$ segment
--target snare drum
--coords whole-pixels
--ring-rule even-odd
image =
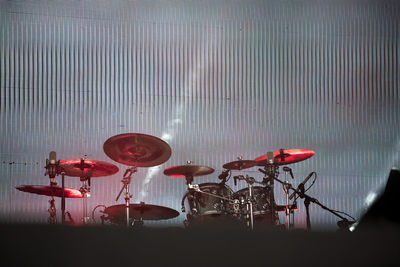
[[[271,224],[272,220],[272,213],[270,201],[270,189],[265,187],[257,186],[253,186],[253,207],[254,223],[261,224]],[[249,198],[249,190],[247,187],[236,192],[232,196],[233,200],[237,203],[235,210],[234,208],[236,214],[244,221],[249,212],[247,206],[247,202]],[[274,221],[274,225],[278,217],[277,213],[275,211]]]
[[[228,221],[232,220],[231,211],[231,207],[229,199],[231,199],[233,192],[231,188],[224,184],[214,183],[204,183],[199,185],[199,189],[205,193],[195,191],[186,193],[182,200],[182,210],[187,213],[187,225],[200,225],[210,223],[225,223]],[[223,198],[221,198],[204,193],[214,194]]]

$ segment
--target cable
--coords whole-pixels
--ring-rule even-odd
[[[350,215],[344,212],[336,210],[332,210],[332,211],[343,214],[349,217],[355,221],[356,221],[356,219]]]
[[[99,207],[101,207],[108,208],[104,205],[100,204],[101,205],[97,205],[92,211],[92,219],[95,224],[96,222],[94,215],[95,210]]]

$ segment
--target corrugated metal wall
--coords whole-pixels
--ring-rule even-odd
[[[0,214],[4,221],[43,222],[47,220],[48,198],[16,191],[14,187],[23,184],[48,184],[48,178],[43,176],[45,160],[53,149],[61,159],[86,157],[111,162],[121,169],[117,175],[93,179],[89,210],[100,204],[112,206],[121,186],[120,179],[126,166],[114,162],[105,155],[102,149],[103,143],[113,135],[130,132],[144,133],[160,137],[169,143],[172,149],[171,159],[159,167],[141,168],[132,181],[133,202],[143,201],[180,210],[180,201],[186,190],[185,181],[164,176],[162,172],[166,167],[185,164],[186,160],[215,168],[214,174],[196,179],[197,183],[216,182],[223,164],[240,157],[250,159],[281,148],[308,148],[317,152],[313,158],[291,166],[296,176],[295,186],[311,171],[318,172],[318,180],[309,193],[331,208],[344,211],[358,218],[386,182],[390,167],[399,166],[399,24],[400,4],[396,1],[85,1],[52,2],[1,1],[0,6],[0,46],[1,126]],[[334,228],[337,218],[316,206],[311,206],[312,225]],[[82,200],[67,200],[67,208],[77,221],[81,216]],[[296,217],[296,227],[305,227],[305,210],[300,202]],[[67,176],[67,187],[80,188],[79,179]],[[283,204],[284,196],[281,188],[275,188],[277,202]],[[182,225],[184,213],[180,217],[161,223]],[[242,173],[261,179],[261,174],[254,168]],[[246,185],[229,183],[234,192]]]

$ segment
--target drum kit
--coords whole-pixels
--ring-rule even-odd
[[[300,197],[310,202],[315,203],[345,220],[342,216],[320,204],[317,200],[307,195],[304,185],[312,176],[313,172],[295,189],[289,182],[288,176],[294,177],[292,171],[287,165],[305,160],[313,156],[316,152],[306,149],[280,149],[279,151],[269,152],[252,160],[244,160],[240,157],[235,161],[229,162],[223,165],[224,171],[218,176],[219,182],[211,182],[195,184],[193,179],[208,175],[214,172],[213,168],[207,166],[195,165],[189,161],[184,165],[166,168],[163,172],[166,176],[185,179],[187,190],[181,201],[181,210],[186,214],[185,227],[220,225],[233,225],[250,229],[265,226],[276,226],[279,217],[277,212],[285,212],[285,229],[294,229],[294,213],[297,209],[296,199]],[[122,186],[115,200],[116,202],[124,192],[124,203],[107,207],[102,211],[102,224],[107,223],[114,225],[125,225],[131,228],[141,227],[144,220],[167,220],[179,216],[179,212],[167,207],[143,203],[131,203],[130,184],[132,176],[141,168],[153,167],[165,163],[171,156],[171,148],[166,142],[154,136],[138,133],[126,133],[111,137],[104,143],[103,148],[106,155],[114,161],[127,166],[121,180]],[[53,150],[46,161],[46,174],[50,179],[50,185],[22,185],[15,188],[21,191],[51,197],[48,222],[57,223],[54,197],[61,198],[61,224],[70,224],[74,223],[69,213],[65,211],[65,198],[82,198],[82,224],[90,224],[87,206],[87,201],[91,194],[90,189],[92,179],[116,174],[119,170],[117,166],[107,162],[89,159],[82,159],[56,160],[56,154]],[[255,167],[263,174],[263,179],[259,181],[247,175],[239,175],[233,176],[235,185],[240,181],[244,181],[248,186],[235,192],[226,183],[232,176],[232,171],[241,171]],[[275,181],[282,184],[286,198],[286,203],[282,205],[275,204],[274,189]],[[82,185],[79,190],[65,187],[65,176],[78,177]],[[285,182],[278,179],[279,169],[282,165],[285,173]],[[62,185],[58,186],[54,178],[60,174],[62,178]],[[306,205],[307,211],[307,227],[310,229],[308,205]],[[66,221],[66,214],[69,218],[69,222]],[[288,202],[294,198],[293,203]]]

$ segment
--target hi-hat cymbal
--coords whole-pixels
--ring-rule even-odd
[[[23,185],[16,187],[16,189],[25,192],[37,194],[42,195],[57,197],[62,197],[62,187],[56,186],[33,185],[32,185]],[[83,198],[83,197],[80,191],[76,189],[73,189],[64,187],[64,194],[65,198]]]
[[[237,160],[239,161],[234,161],[227,163],[223,165],[223,168],[231,170],[241,170],[253,167],[257,165],[257,164],[258,163],[253,160]]]
[[[178,216],[179,212],[173,209],[166,207],[154,205],[146,204],[142,202],[137,204],[130,204],[129,209],[129,218],[138,220],[140,219],[145,220],[161,220],[170,219]],[[126,220],[126,208],[125,204],[119,204],[121,205],[116,205],[105,208],[104,213],[108,215],[111,221],[122,221]]]
[[[103,149],[107,156],[119,163],[130,166],[143,167],[150,167],[159,165],[167,161],[170,157],[172,152],[170,146],[164,141],[156,137],[149,135],[137,133],[126,133],[111,137],[103,144]]]
[[[283,149],[285,150],[281,150],[273,152],[274,159],[274,163],[278,165],[285,165],[294,163],[302,161],[311,157],[315,155],[315,153],[313,150],[305,149]],[[263,166],[268,163],[267,159],[267,155],[266,154],[259,157],[258,157],[254,160],[257,164],[259,166]]]
[[[70,159],[68,160],[60,160],[60,166],[64,171],[66,176],[81,177],[99,177],[113,175],[119,171],[118,167],[110,163],[101,161],[86,159]]]
[[[183,166],[178,166],[170,167],[164,170],[164,174],[168,176],[180,178],[190,177],[207,175],[213,173],[214,169],[210,167],[205,166],[193,165],[181,165]]]

